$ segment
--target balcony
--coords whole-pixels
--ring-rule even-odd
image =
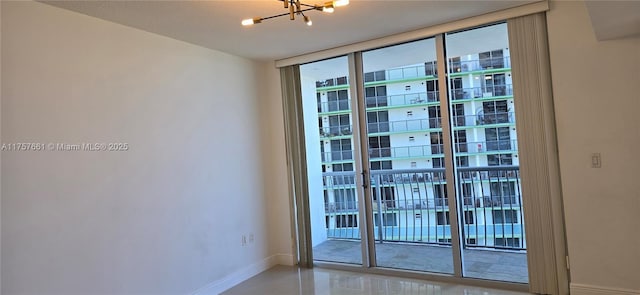
[[[497,57],[474,60],[458,61],[449,61],[449,68],[453,74],[474,72],[481,71],[489,71],[499,69],[510,69],[510,57]]]
[[[410,106],[438,105],[439,99],[439,91],[427,91],[425,92],[396,95],[381,96],[365,97],[366,109],[387,109],[399,107]],[[513,96],[513,88],[509,83],[504,85],[498,85],[481,87],[461,88],[451,89],[451,97],[454,101],[475,99],[488,100]],[[329,102],[325,101],[318,104],[318,111],[319,115],[325,115],[328,113],[349,113],[351,109],[351,104],[350,100],[344,99]]]
[[[353,134],[351,125],[334,125],[336,126],[323,127],[319,127],[319,133],[321,138],[323,139],[327,139],[335,137],[349,137]]]
[[[416,78],[420,78],[433,77],[435,73],[433,68],[427,66],[426,68],[424,64],[422,65],[405,67],[386,70],[385,76],[387,81],[394,80],[402,80]]]
[[[506,84],[504,85],[497,85],[481,87],[459,88],[451,89],[452,100],[478,99],[483,98],[489,98],[509,96],[513,96],[513,88],[511,84]]]
[[[378,264],[408,269],[447,272],[451,271],[451,232],[449,214],[449,200],[445,191],[445,169],[416,169],[412,170],[380,170],[371,172],[371,181],[374,236],[379,255]],[[456,175],[458,182],[456,202],[459,207],[460,223],[465,260],[466,276],[520,282],[527,282],[526,247],[518,166],[498,166],[493,167],[481,167],[459,168]],[[327,240],[314,248],[315,259],[351,263],[360,263],[360,244],[352,241],[360,241],[360,229],[358,225],[359,207],[355,193],[355,172],[323,173],[326,195],[325,211]],[[334,193],[346,189],[354,190],[350,193],[351,199],[335,198]],[[510,270],[492,272],[502,267]],[[404,255],[395,255],[391,253],[404,253]],[[343,249],[336,254],[337,248]]]
[[[384,96],[366,97],[365,99],[367,108],[388,108],[406,106],[410,106],[432,104],[437,105],[437,102],[439,102],[439,91],[426,91],[428,92],[413,93],[409,94],[395,95]]]
[[[517,140],[513,139],[508,139],[506,140],[491,140],[475,142],[468,142],[454,143],[454,148],[457,155],[464,154],[473,154],[499,152],[517,152]]]
[[[467,127],[478,126],[489,127],[486,125],[511,124],[515,124],[515,114],[512,112],[496,112],[494,113],[482,113],[475,115],[453,115],[453,127]]]

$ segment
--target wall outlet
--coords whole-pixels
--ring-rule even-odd
[[[252,232],[249,236],[249,243],[253,243],[254,241],[254,236]]]
[[[246,246],[247,242],[247,240],[245,235],[242,235],[241,240],[241,246]]]

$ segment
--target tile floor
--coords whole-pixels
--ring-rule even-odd
[[[419,294],[430,295],[523,295],[527,293],[500,290],[442,283],[377,275],[326,269],[320,268],[304,269],[288,266],[276,266],[226,291],[221,295],[330,295],[415,295]]]

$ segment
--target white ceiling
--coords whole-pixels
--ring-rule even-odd
[[[281,2],[273,0],[249,1],[228,1],[42,1],[48,4],[198,45],[252,59],[263,60],[275,60],[405,32],[438,24],[535,2],[538,0],[486,0],[464,1],[459,0],[437,1],[424,0],[404,1],[397,0],[379,1],[352,0],[348,6],[336,9],[334,14],[312,11],[307,14],[313,19],[313,26],[309,27],[300,20],[291,21],[286,17],[267,20],[260,24],[248,27],[240,26],[241,19],[259,16],[267,16],[285,12]],[[320,4],[327,0],[309,0],[301,2],[311,4]]]
[[[592,24],[596,37],[600,41],[640,36],[640,1],[587,1],[586,5],[589,12]]]

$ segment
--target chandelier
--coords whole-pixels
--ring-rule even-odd
[[[311,26],[312,22],[309,16],[305,15],[304,11],[305,12],[313,10],[318,11],[322,11],[328,13],[333,13],[335,7],[345,6],[349,4],[349,0],[338,0],[334,1],[326,2],[322,5],[312,5],[301,3],[300,0],[277,0],[284,3],[284,8],[289,10],[288,12],[276,15],[265,17],[257,17],[253,18],[245,19],[241,22],[243,26],[247,26],[255,24],[260,23],[265,20],[283,16],[289,16],[290,20],[295,20],[295,15],[302,16],[305,23],[309,26]]]

